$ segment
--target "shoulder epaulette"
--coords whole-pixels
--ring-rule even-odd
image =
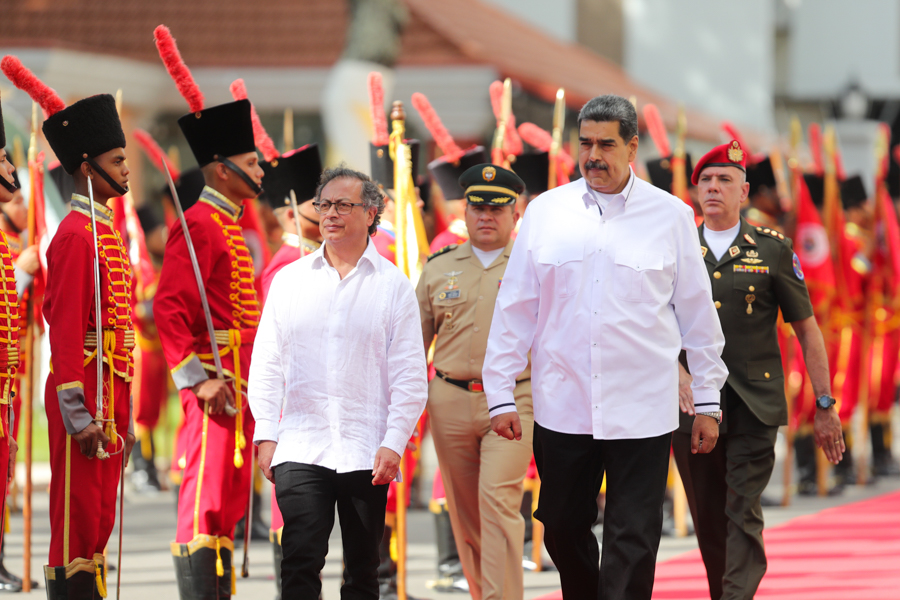
[[[451,244],[441,248],[429,256],[428,255],[427,262],[434,258],[441,255],[456,249],[459,246],[456,244]]]
[[[756,230],[761,233],[782,241],[786,240],[786,237],[781,233],[773,229],[769,228],[765,228],[757,226]]]

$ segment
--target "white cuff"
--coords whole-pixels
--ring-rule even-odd
[[[256,445],[264,441],[269,441],[278,442],[278,434],[279,422],[265,419],[256,419],[255,424],[254,436],[253,440]]]
[[[510,412],[517,412],[515,401],[514,391],[510,390],[508,391],[503,391],[492,395],[488,401],[489,413],[489,417],[493,417],[502,414]]]
[[[395,452],[402,457],[406,449],[410,436],[406,436],[404,437],[402,433],[395,430],[388,430],[380,446],[387,448]]]
[[[695,412],[708,412],[720,410],[720,399],[721,395],[719,390],[704,388],[692,389]]]

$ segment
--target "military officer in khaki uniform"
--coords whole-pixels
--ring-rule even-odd
[[[426,352],[434,340],[435,378],[430,382],[428,405],[434,439],[447,496],[452,527],[463,567],[473,599],[521,599],[523,595],[523,568],[524,519],[519,511],[523,494],[523,481],[532,453],[533,412],[529,366],[517,379],[515,400],[522,423],[522,439],[511,443],[492,432],[481,376],[495,302],[512,248],[511,234],[518,217],[515,200],[524,190],[524,183],[515,173],[487,163],[468,168],[458,180],[466,193],[465,219],[470,239],[461,245],[452,245],[431,256],[425,267],[417,287]]]
[[[776,328],[779,308],[786,323],[791,323],[801,345],[818,406],[815,423],[816,442],[835,465],[845,450],[839,419],[833,406],[825,345],[813,314],[801,265],[789,239],[771,229],[752,226],[739,216],[741,205],[747,198],[749,185],[746,181],[745,153],[737,141],[714,148],[700,160],[691,178],[698,187],[705,223],[700,228],[700,242],[726,342],[722,357],[730,373],[722,391],[721,412],[706,412],[701,404],[694,406],[690,394],[690,377],[682,366],[680,384],[681,425],[673,436],[674,455],[685,484],[712,599],[752,599],[767,568],[762,536],[763,520],[760,500],[774,467],[774,445],[778,426],[787,424],[787,408],[784,393],[784,378]],[[694,413],[720,419],[720,435],[712,453],[698,453],[700,442],[690,434]]]

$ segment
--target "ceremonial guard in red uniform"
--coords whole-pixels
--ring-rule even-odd
[[[14,469],[17,446],[14,433],[16,420],[11,402],[16,395],[17,387],[16,372],[19,365],[19,306],[15,276],[15,259],[19,254],[12,251],[12,242],[5,233],[0,233],[0,291],[3,303],[0,307],[0,489],[2,493],[0,500],[0,514],[5,514],[8,481],[10,472]],[[0,109],[0,203],[5,205],[13,200],[18,190],[18,181],[14,174],[15,169],[6,153],[6,138]],[[21,592],[21,579],[7,572],[2,565],[2,553],[0,553],[0,591]],[[4,528],[0,528],[0,548],[4,542]]]
[[[243,201],[259,195],[262,172],[255,149],[249,100],[241,100],[204,109],[202,95],[183,62],[168,29],[160,25],[154,33],[161,58],[190,106],[190,112],[178,121],[207,182],[196,204],[183,214],[193,243],[215,333],[215,351],[219,354],[225,379],[218,378],[197,279],[194,274],[188,242],[180,226],[171,228],[154,306],[154,315],[168,365],[180,394],[185,415],[184,442],[186,453],[183,481],[179,492],[177,537],[172,547],[180,596],[185,600],[229,597],[234,592],[233,537],[236,523],[245,514],[252,470],[250,441],[254,422],[244,400],[253,342],[260,314],[254,283],[254,266],[238,223]]]
[[[132,275],[127,250],[113,226],[113,211],[105,206],[109,199],[125,194],[129,171],[125,163],[125,138],[112,95],[91,96],[68,107],[15,58],[4,57],[1,68],[14,84],[40,103],[47,117],[41,129],[75,186],[70,212],[62,221],[47,251],[48,278],[43,313],[49,325],[51,368],[45,391],[51,464],[50,509],[51,531],[49,562],[44,571],[49,599],[105,597],[105,559],[103,554],[114,525],[121,460],[126,460],[134,441],[130,406],[134,337],[131,314]],[[101,307],[95,306],[95,268],[99,265]],[[98,357],[104,361],[102,389],[98,399]],[[97,339],[96,327],[102,327],[103,340]],[[97,231],[92,231],[92,211],[95,215]],[[98,313],[103,323],[95,324]]]

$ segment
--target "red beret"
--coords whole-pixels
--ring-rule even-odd
[[[715,147],[702,157],[695,167],[691,179],[693,185],[698,185],[700,173],[707,167],[718,166],[729,166],[738,168],[746,173],[746,167],[747,153],[742,149],[740,144],[736,139],[728,143]]]

